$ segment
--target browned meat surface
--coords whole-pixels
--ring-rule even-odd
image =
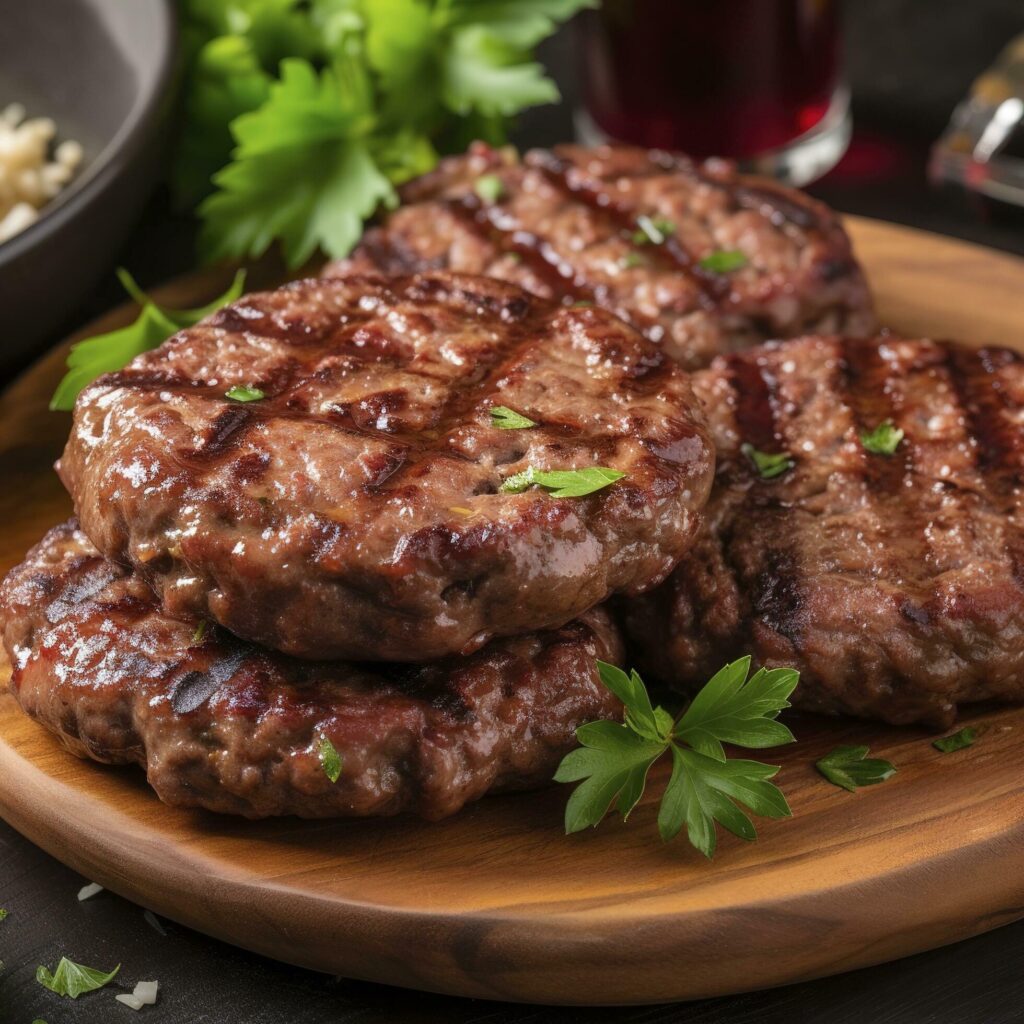
[[[506,283],[435,273],[388,281],[379,277],[301,281],[273,292],[249,295],[91,386],[81,394],[60,469],[87,535],[108,558],[135,566],[161,595],[167,615],[185,620],[213,619],[244,638],[302,657],[416,661],[479,649],[490,637],[559,626],[616,592],[636,593],[664,579],[692,542],[711,482],[713,453],[687,376],[651,343],[603,310],[559,308]],[[536,486],[515,494],[500,491],[503,480],[530,467],[554,471],[605,465],[626,477],[587,497],[555,498]],[[529,430],[498,430],[489,410],[506,405],[538,423]],[[258,388],[266,397],[242,403],[224,396],[239,384]]]
[[[627,605],[626,618],[638,663],[685,689],[701,682],[724,661],[749,651],[767,665],[794,665],[803,673],[795,703],[815,711],[841,712],[898,723],[921,721],[942,727],[954,719],[958,703],[1024,699],[1024,521],[1020,499],[1024,459],[1024,363],[1013,352],[882,337],[871,342],[816,338],[774,344],[719,360],[695,378],[695,388],[707,408],[719,454],[718,474],[701,542],[661,589]],[[762,480],[739,449],[744,441],[765,452],[791,452],[796,467],[776,479]],[[907,435],[892,455],[871,454],[858,435],[890,418]]]
[[[297,660],[240,642],[213,626],[197,641],[191,627],[165,617],[141,579],[103,559],[72,523],[52,530],[0,587],[0,616],[6,649],[14,668],[11,689],[23,708],[78,755],[113,764],[140,763],[159,796],[168,803],[254,817],[289,814],[311,817],[388,815],[407,810],[435,820],[490,792],[541,786],[550,780],[562,756],[575,745],[574,728],[588,720],[619,717],[622,708],[597,677],[595,659],[622,662],[621,642],[606,613],[598,608],[562,628],[494,642],[472,656],[423,665],[362,666]],[[335,784],[325,775],[317,749],[325,736],[342,757],[342,772]]]
[[[369,231],[350,258],[328,267],[328,275],[377,270],[395,273],[441,269],[483,274],[511,281],[549,299],[596,302],[634,325],[688,368],[706,366],[714,356],[768,339],[815,332],[871,333],[876,325],[867,285],[838,217],[821,203],[770,180],[739,175],[723,161],[696,163],[682,156],[630,148],[588,149],[573,145],[528,152],[523,158],[476,144],[467,155],[444,160],[438,170],[405,186],[402,206]],[[747,265],[724,273],[702,267],[701,261],[719,252],[742,253]],[[668,235],[660,245],[642,234],[633,240],[644,216]]]

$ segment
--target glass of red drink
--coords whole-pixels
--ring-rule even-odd
[[[585,142],[605,138],[651,147],[680,150],[697,157],[720,156],[733,158],[751,169],[776,175],[794,184],[804,184],[826,172],[844,152],[850,137],[849,96],[842,77],[839,0],[603,0],[601,8],[584,12],[578,23],[585,109],[580,113],[578,127]]]

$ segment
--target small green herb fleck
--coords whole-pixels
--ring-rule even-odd
[[[659,245],[664,244],[668,237],[674,234],[677,226],[671,220],[661,217],[652,218],[642,214],[637,219],[637,230],[632,233],[632,241],[639,246],[648,244]]]
[[[561,498],[586,496],[613,484],[624,477],[625,473],[605,467],[590,467],[574,470],[546,471],[529,468],[506,479],[500,489],[506,493],[520,493],[532,486],[538,486],[548,491],[554,497]]]
[[[333,744],[326,736],[322,735],[317,738],[317,749],[322,769],[332,783],[336,783],[342,771],[342,758]]]
[[[525,429],[537,426],[536,422],[505,406],[492,406],[490,412],[493,426],[500,429]]]
[[[566,805],[565,824],[567,834],[600,824],[612,806],[626,818],[642,797],[650,767],[669,751],[673,762],[672,775],[662,797],[658,817],[659,831],[664,842],[673,839],[685,825],[690,843],[710,858],[716,849],[716,822],[746,841],[756,839],[754,826],[741,807],[768,818],[783,818],[791,813],[783,794],[770,780],[780,769],[751,760],[727,760],[722,743],[751,748],[765,748],[794,741],[790,729],[775,720],[799,681],[798,672],[790,669],[759,670],[751,677],[749,656],[722,668],[700,691],[683,714],[675,720],[663,707],[653,707],[645,685],[635,670],[629,675],[612,665],[598,662],[601,681],[620,699],[626,709],[623,724],[608,721],[590,722],[576,730],[582,746],[566,755],[554,777],[557,782],[581,782]]]
[[[978,731],[972,727],[965,727],[949,736],[935,740],[932,744],[934,748],[943,753],[951,753],[972,746],[977,739]]]
[[[816,768],[828,781],[851,792],[855,792],[858,788],[884,782],[896,772],[895,768],[888,760],[868,758],[869,748],[865,746],[840,746],[816,763]]]
[[[205,620],[202,620],[196,627],[192,636],[192,644],[200,644],[203,640],[206,632],[207,624]]]
[[[6,919],[9,913],[6,908],[0,908],[0,922]]]
[[[728,273],[745,267],[749,262],[747,257],[743,252],[734,250],[719,250],[711,253],[699,260],[698,265],[701,269],[715,273]]]
[[[502,198],[505,192],[503,182],[497,175],[487,174],[478,178],[475,183],[474,189],[478,197],[487,204],[494,204]]]
[[[225,393],[225,397],[233,401],[244,403],[261,400],[265,397],[264,392],[257,388],[246,386],[236,385],[231,388]]]
[[[748,443],[744,443],[741,447],[741,451],[750,461],[758,472],[762,479],[768,480],[778,477],[792,468],[796,464],[788,452],[776,453],[766,453],[758,450]]]
[[[646,261],[639,253],[633,252],[629,252],[621,257],[618,262],[619,266],[623,269],[634,269],[645,265]]]
[[[891,420],[886,420],[870,431],[861,431],[860,438],[863,447],[872,454],[887,455],[892,455],[895,451],[904,437],[904,431],[896,427]]]
[[[41,965],[37,968],[36,979],[39,984],[58,995],[76,999],[82,994],[104,987],[113,979],[120,969],[120,964],[108,973],[75,963],[62,956],[55,972],[51,973],[47,967]]]
[[[590,300],[577,300],[572,303],[572,308],[593,308],[595,304]]]

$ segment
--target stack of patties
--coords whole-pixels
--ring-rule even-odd
[[[908,343],[807,339],[752,348],[769,337],[875,329],[867,288],[837,219],[820,204],[778,185],[662,153],[570,148],[515,158],[480,146],[405,189],[405,204],[369,231],[352,257],[319,279],[244,298],[82,392],[60,471],[80,520],[51,532],[2,586],[0,606],[18,701],[78,754],[110,762],[139,762],[165,801],[249,815],[375,815],[407,810],[439,818],[486,793],[547,783],[583,721],[621,716],[621,706],[598,680],[596,661],[626,662],[613,614],[629,628],[631,660],[686,690],[748,650],[766,664],[794,664],[804,672],[797,703],[899,720],[944,718],[955,700],[1014,695],[1009,673],[982,684],[1015,646],[1022,599],[1011,552],[1017,506],[1008,468],[1021,449],[1015,358]],[[937,524],[955,504],[963,565],[955,581],[929,563]],[[899,455],[868,453],[859,436],[892,420]],[[983,648],[962,685],[929,699],[974,651]],[[934,409],[940,363],[961,400]],[[999,536],[984,542],[967,533],[979,507]],[[810,521],[841,540],[809,547]],[[983,436],[979,425],[998,402],[1006,415]],[[985,583],[996,553],[1004,554],[997,587]],[[696,376],[698,400],[686,371],[731,353]],[[947,660],[933,685],[925,672],[937,656]],[[911,552],[901,531],[925,531]]]
[[[713,452],[686,374],[651,343],[603,309],[562,307],[493,279],[441,274],[304,281],[242,299],[83,391],[59,471],[75,502],[78,521],[53,530],[6,580],[0,599],[14,692],[24,709],[79,754],[108,762],[139,762],[166,802],[254,816],[291,813],[309,816],[389,814],[405,809],[440,818],[487,792],[547,783],[581,723],[622,713],[598,678],[597,661],[624,662],[620,636],[601,603],[614,594],[638,593],[663,580],[695,540],[713,474]]]

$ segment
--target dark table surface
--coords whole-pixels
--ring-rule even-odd
[[[131,1018],[132,1011],[115,1003],[110,988],[71,1003],[44,990],[33,980],[37,964],[55,965],[61,955],[105,970],[120,962],[127,991],[139,980],[160,979],[160,1002],[141,1012],[152,1024],[325,1024],[449,1022],[453,1024],[568,1024],[578,1022],[688,1022],[692,1024],[848,1024],[1008,1024],[1024,1018],[1024,922],[933,952],[859,972],[770,991],[681,1005],[626,1009],[564,1009],[459,1000],[327,977],[259,958],[168,922],[144,917],[142,909],[106,891],[81,904],[76,897],[83,880],[0,822],[0,905],[10,912],[0,926],[0,1024],[99,1024]],[[969,5],[936,0],[861,0],[849,10],[849,57],[858,129],[849,158],[811,190],[842,210],[904,223],[1024,254],[1022,221],[977,210],[956,197],[935,195],[924,184],[927,144],[942,127],[952,104],[1011,34],[1024,30],[1020,0],[987,0]],[[192,262],[192,224],[169,213],[165,196],[157,194],[120,258],[148,286],[188,269]],[[527,117],[519,132],[524,143],[550,143],[570,136],[568,104]],[[569,45],[563,37],[548,46],[546,56],[572,101]],[[68,327],[78,326],[121,299],[113,283],[98,290]]]

